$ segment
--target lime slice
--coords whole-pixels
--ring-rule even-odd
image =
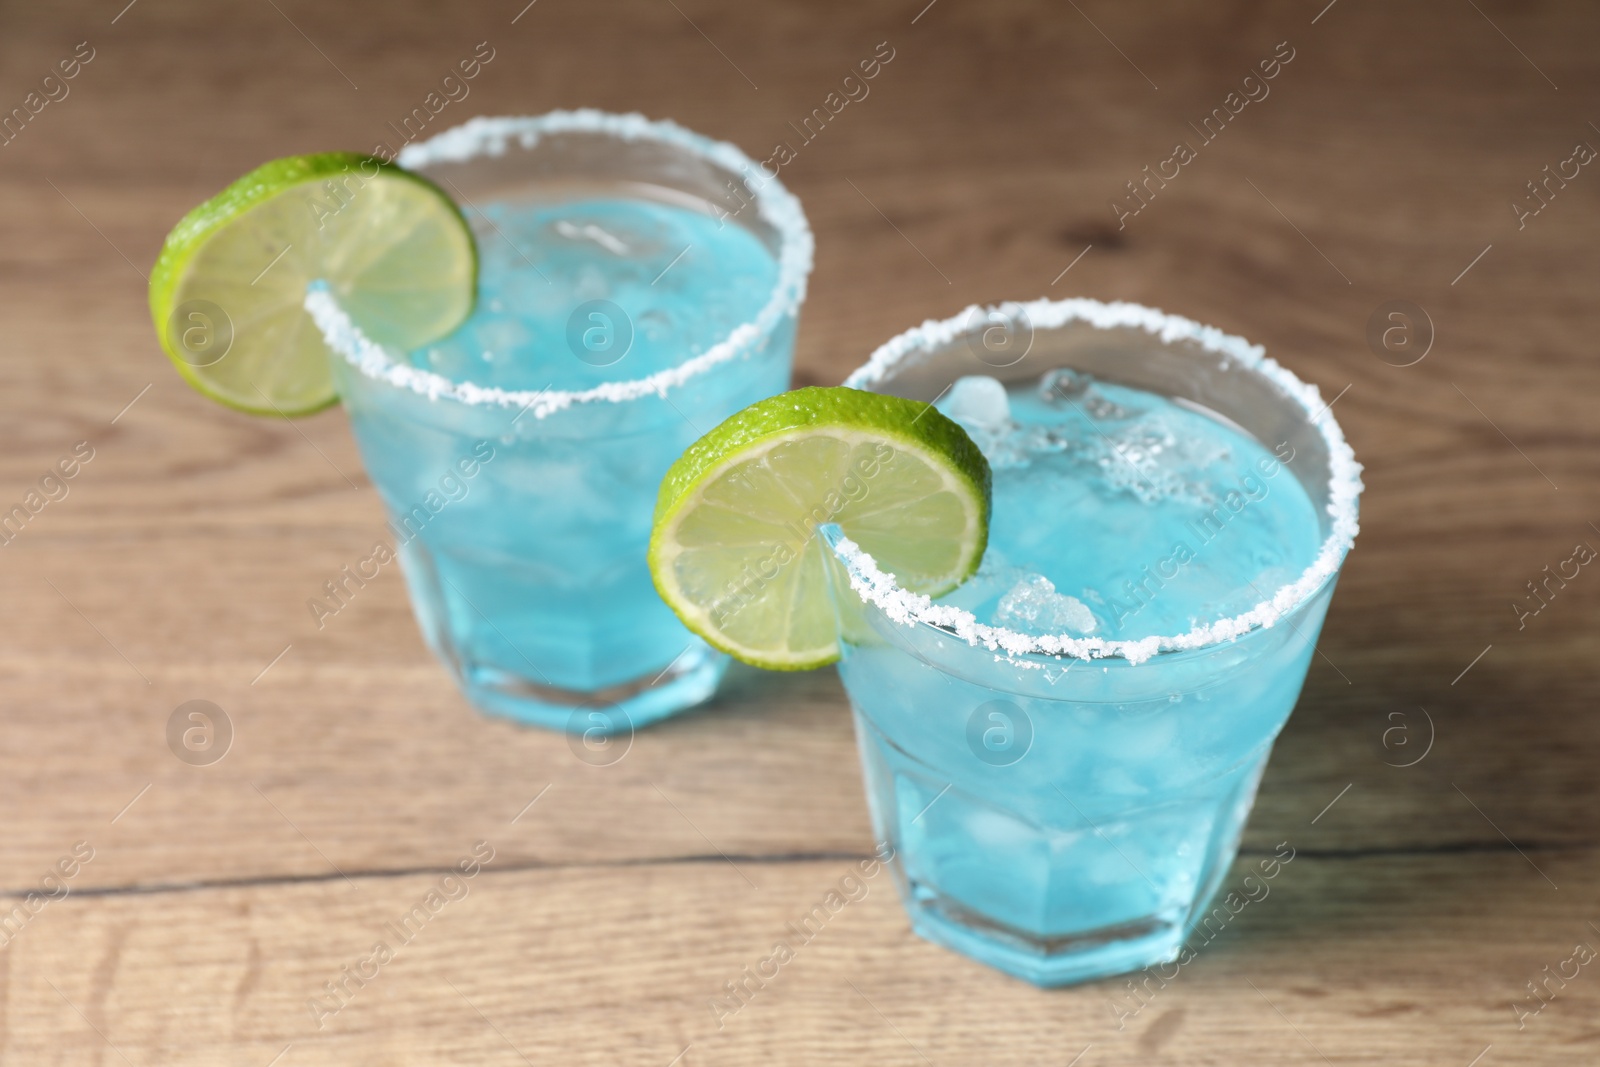
[[[161,342],[181,375],[203,394],[247,413],[292,416],[312,413],[337,401],[327,350],[319,331],[302,307],[308,283],[323,279],[343,307],[374,341],[411,350],[451,331],[470,313],[475,296],[477,263],[476,246],[462,214],[446,194],[426,180],[371,157],[353,153],[325,153],[274,160],[254,170],[184,217],[168,236],[149,279],[149,305]]]
[[[658,591],[691,631],[744,662],[768,669],[797,670],[822,666],[839,658],[837,627],[829,599],[826,547],[814,532],[821,523],[834,523],[906,588],[935,597],[955,588],[976,570],[986,547],[991,477],[987,462],[963,429],[927,403],[840,387],[802,389],[758,402],[731,417],[692,445],[667,472],[658,497],[648,562]]]

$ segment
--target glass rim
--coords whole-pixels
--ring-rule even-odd
[[[437,400],[445,398],[471,406],[514,407],[538,420],[577,404],[629,402],[650,395],[662,396],[721,364],[747,353],[803,303],[813,262],[814,239],[800,202],[776,177],[730,142],[715,140],[667,120],[652,120],[639,113],[611,113],[594,109],[557,110],[538,116],[477,117],[402,149],[394,162],[410,170],[438,163],[462,163],[481,156],[503,156],[511,146],[530,150],[547,134],[590,133],[628,141],[649,140],[686,151],[744,179],[758,214],[778,234],[778,275],[767,302],[752,319],[739,325],[711,347],[677,365],[640,378],[604,383],[584,390],[512,390],[453,379],[406,363],[364,334],[323,285],[313,284],[303,303],[329,348],[366,377]]]
[[[1067,635],[1034,635],[980,622],[972,612],[904,589],[856,544],[842,536],[828,539],[857,596],[896,623],[909,626],[920,624],[1004,655],[1020,666],[1044,666],[1016,658],[1032,654],[1077,659],[1123,658],[1136,666],[1155,655],[1213,647],[1285,620],[1315,596],[1336,575],[1360,528],[1357,519],[1362,469],[1321,392],[1266,355],[1264,347],[1198,322],[1142,305],[1078,298],[970,307],[948,319],[926,322],[885,342],[841,384],[847,387],[871,390],[911,354],[938,352],[968,332],[969,324],[992,314],[1014,315],[1020,310],[1035,329],[1057,329],[1075,322],[1099,329],[1138,328],[1167,345],[1190,340],[1203,351],[1230,358],[1265,378],[1307,413],[1309,424],[1318,429],[1327,448],[1329,469],[1327,513],[1331,524],[1314,560],[1297,578],[1281,586],[1245,612],[1206,623],[1182,634],[1118,640]]]

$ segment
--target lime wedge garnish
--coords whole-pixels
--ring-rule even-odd
[[[255,169],[185,216],[168,236],[149,279],[149,305],[161,342],[181,375],[204,395],[249,413],[294,416],[315,412],[337,401],[323,337],[302,306],[309,282],[324,280],[340,304],[373,340],[403,349],[415,348],[450,332],[470,313],[475,296],[477,252],[470,230],[455,203],[431,182],[374,158],[353,153],[323,153],[275,160]]]
[[[691,631],[744,662],[770,669],[796,670],[822,666],[839,658],[838,638],[824,553],[830,551],[814,533],[824,523],[835,524],[905,588],[936,597],[957,586],[977,569],[986,545],[991,481],[988,463],[963,429],[926,403],[845,388],[807,388],[762,400],[731,417],[692,445],[667,472],[657,502],[648,562],[658,591]]]

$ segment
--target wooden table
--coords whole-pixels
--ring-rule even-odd
[[[1582,569],[1531,616],[1512,607],[1581,543],[1600,546],[1596,272],[1600,174],[1570,161],[1577,142],[1600,146],[1594,9],[1477,2],[1046,3],[720,4],[707,0],[439,4],[83,0],[10,7],[0,19],[0,107],[20,106],[59,61],[92,54],[0,151],[0,485],[7,510],[82,441],[94,456],[1,552],[0,672],[9,730],[0,763],[0,884],[13,915],[0,956],[0,1060],[7,1064],[1016,1064],[1561,1064],[1595,1062],[1600,964],[1576,962],[1600,944],[1596,688],[1600,577]],[[577,760],[565,738],[476,715],[421,645],[399,580],[379,579],[319,632],[305,601],[380,532],[380,510],[338,411],[290,424],[234,416],[185,388],[154,344],[143,278],[166,230],[186,209],[265,157],[381,142],[482,41],[495,57],[434,122],[583,105],[669,116],[765,156],[780,139],[799,147],[782,177],[807,205],[819,251],[799,344],[797,380],[833,384],[883,338],[974,301],[1075,294],[1143,301],[1245,334],[1325,391],[1368,470],[1363,523],[1303,696],[1265,779],[1240,862],[1295,848],[1274,888],[1135,1014],[1120,980],[1043,993],[916,939],[884,875],[735,1016],[718,1021],[708,1005],[871,849],[846,703],[834,674],[736,675],[708,709],[644,733],[609,767]],[[224,708],[234,734],[227,757],[206,767],[180,763],[166,741],[173,709],[197,698]],[[809,144],[791,129],[883,42],[894,58]],[[443,884],[452,898],[364,985],[349,979],[387,930]],[[1112,203],[1182,140],[1196,152],[1121,228]],[[1389,342],[1368,321],[1396,299],[1426,310]],[[494,856],[473,879],[443,881],[481,840]],[[1293,51],[1269,82],[1243,80],[1260,61]],[[1229,121],[1210,142],[1191,128],[1217,107]],[[1231,91],[1261,96],[1232,114]]]

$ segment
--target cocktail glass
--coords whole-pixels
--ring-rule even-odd
[[[388,512],[388,537],[364,563],[368,578],[382,569],[386,543],[401,561],[421,631],[472,703],[485,711],[589,736],[623,733],[706,700],[716,687],[727,660],[684,629],[654,591],[645,560],[656,493],[665,470],[687,445],[731,413],[788,385],[798,313],[811,263],[812,237],[797,199],[737,149],[666,122],[581,110],[529,118],[479,119],[403,150],[397,162],[430,178],[459,202],[473,227],[485,262],[475,317],[508,314],[565,292],[537,314],[550,320],[544,344],[528,343],[525,323],[505,328],[505,344],[443,374],[416,354],[396,353],[373,341],[326,292],[312,291],[306,304],[334,351],[334,376],[365,464]],[[720,241],[752,234],[775,279],[757,313],[714,336],[702,336],[652,373],[633,376],[624,357],[654,330],[695,331],[696,298],[680,296],[664,311],[628,311],[615,302],[605,264],[585,266],[583,278],[551,278],[550,249],[583,246],[634,278],[634,297],[680,284],[709,303],[742,280],[719,254]],[[577,215],[531,232],[507,232],[518,206],[580,201],[644,201],[697,213],[703,248],[655,249],[661,275],[646,287],[628,258],[633,239]],[[487,368],[506,359],[525,388],[497,387]],[[543,387],[543,366],[573,387]],[[355,592],[343,575],[333,594]],[[475,336],[497,336],[489,322]]]
[[[1041,986],[1061,985],[1179,959],[1187,938],[1213,933],[1232,913],[1232,895],[1210,908],[1233,859],[1272,744],[1298,698],[1343,558],[1356,531],[1359,466],[1319,394],[1240,338],[1135,305],[1078,300],[976,308],[944,322],[926,324],[887,343],[845,385],[932,402],[965,375],[1015,382],[1065,367],[1171,398],[1221,416],[1280,454],[1315,508],[1320,546],[1309,566],[1284,585],[1263,589],[1254,609],[1232,618],[1201,619],[1191,632],[1139,641],[1037,636],[979,623],[970,612],[904,592],[834,528],[824,527],[838,563],[833,584],[843,635],[840,672],[852,705],[875,835],[894,849],[893,869],[914,929],[922,936]]]

